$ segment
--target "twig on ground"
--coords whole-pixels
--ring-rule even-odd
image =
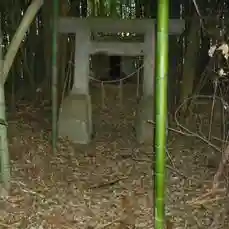
[[[211,202],[215,200],[223,199],[225,198],[221,198],[215,197],[215,199],[210,198],[211,195],[221,192],[225,192],[225,189],[214,189],[216,190],[210,189],[212,190],[206,191],[208,192],[190,201],[187,201],[187,204],[192,205],[202,205],[208,202]]]
[[[89,188],[92,189],[104,188],[108,186],[112,186],[119,182],[120,181],[127,179],[129,177],[125,176],[127,177],[123,177],[112,180],[108,182],[106,182],[99,184],[94,185]]]
[[[214,177],[213,181],[212,188],[215,189],[217,188],[219,184],[219,180],[222,174],[226,164],[228,162],[229,156],[229,145],[228,145],[224,152],[223,152],[221,161],[219,165],[218,169]]]

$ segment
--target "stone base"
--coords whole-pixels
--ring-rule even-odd
[[[67,137],[67,138],[75,143],[83,144],[87,144],[89,143],[91,139],[92,133],[91,102],[90,95],[82,94],[71,94],[64,100],[60,111],[59,118],[58,128],[60,138],[61,137]]]
[[[136,136],[138,143],[143,144],[141,143],[153,145],[154,139],[154,127],[152,124],[148,123],[149,119],[150,121],[154,121],[154,96],[148,96],[146,97],[142,97],[138,105],[138,109],[136,113],[135,128],[136,132]]]

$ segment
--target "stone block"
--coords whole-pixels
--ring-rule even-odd
[[[67,138],[75,143],[83,144],[87,144],[90,142],[92,134],[92,119],[91,100],[90,95],[84,94],[71,94],[66,98],[65,98],[62,104],[59,116],[59,120],[58,125],[59,136],[63,137],[67,137]]]
[[[143,143],[149,145],[147,144],[153,145],[154,139],[154,127],[152,124],[148,123],[148,120],[153,121],[154,121],[154,96],[150,96],[151,95],[144,97],[144,95],[141,99],[138,104],[138,109],[137,107],[136,115],[135,126],[136,136],[138,143],[142,144]]]

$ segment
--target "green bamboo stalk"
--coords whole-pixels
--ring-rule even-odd
[[[53,0],[53,34],[52,39],[53,37],[52,44],[52,149],[54,153],[56,152],[57,138],[57,116],[58,112],[57,111],[58,107],[57,88],[57,48],[58,28],[58,23],[59,5],[59,1],[57,0]]]
[[[158,0],[157,29],[157,34],[156,57],[156,121],[155,140],[156,162],[156,178],[155,182],[156,186],[155,195],[156,195],[155,212],[155,229],[164,229],[165,223],[165,179],[166,147],[167,133],[166,129],[167,125],[167,89],[168,67],[168,39],[169,5],[169,0]]]
[[[0,24],[0,122],[1,120],[0,129],[0,158],[1,164],[0,162],[1,170],[1,181],[3,184],[4,189],[7,191],[10,189],[10,172],[9,153],[8,149],[7,130],[7,125],[5,125],[5,98],[4,88],[3,69],[3,62],[2,43],[2,39],[1,22]],[[1,14],[0,16],[0,22],[1,20]]]

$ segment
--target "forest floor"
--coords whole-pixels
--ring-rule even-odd
[[[0,200],[0,228],[44,229],[49,228],[62,229],[98,229],[153,228],[153,207],[152,163],[154,159],[152,146],[143,146],[136,143],[133,126],[136,104],[135,89],[125,90],[123,96],[122,107],[119,103],[118,91],[117,86],[106,92],[110,99],[105,99],[105,108],[101,106],[101,97],[99,93],[93,95],[93,120],[96,132],[93,141],[87,146],[74,145],[70,141],[63,139],[58,140],[58,149],[56,155],[52,154],[50,142],[50,126],[46,120],[42,109],[23,103],[18,106],[17,112],[9,116],[9,144],[12,172],[12,189],[9,196],[3,196]],[[167,229],[199,229],[206,228],[211,229],[228,228],[229,222],[229,203],[226,178],[221,179],[220,187],[213,193],[206,195],[211,189],[213,178],[217,170],[222,155],[198,138],[170,131],[168,142],[166,209]]]

